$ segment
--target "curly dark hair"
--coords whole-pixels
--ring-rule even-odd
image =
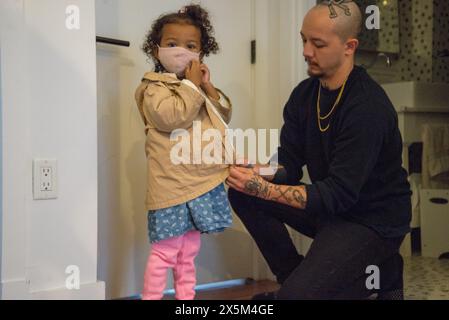
[[[155,72],[160,72],[164,70],[163,66],[153,54],[157,48],[161,41],[163,27],[167,24],[188,24],[197,27],[201,32],[201,52],[203,56],[209,56],[211,53],[216,54],[219,50],[219,46],[214,36],[214,29],[210,22],[208,10],[207,11],[199,5],[192,4],[182,8],[178,12],[161,15],[153,24],[150,30],[146,36],[145,41],[142,47],[143,52],[155,63]]]

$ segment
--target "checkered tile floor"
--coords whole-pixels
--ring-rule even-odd
[[[436,258],[427,258],[419,256],[413,256],[411,257],[404,258],[404,294],[406,300],[449,300],[449,259],[444,259],[440,260]]]

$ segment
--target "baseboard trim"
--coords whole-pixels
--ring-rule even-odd
[[[81,284],[80,289],[72,290],[64,288],[60,288],[49,290],[34,292],[30,292],[27,284],[25,280],[17,280],[15,281],[2,282],[1,287],[1,299],[4,300],[105,300],[105,283],[101,281],[93,283]]]
[[[0,285],[1,286],[0,295],[0,299],[5,300],[27,300],[32,299],[29,292],[29,288],[25,280],[26,279],[17,279],[19,280],[2,281]]]

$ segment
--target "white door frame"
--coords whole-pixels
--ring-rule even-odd
[[[300,37],[300,28],[303,18],[309,9],[316,4],[316,0],[283,0],[279,1],[263,0],[254,1],[254,35],[257,42],[257,60],[254,70],[254,116],[256,128],[271,128],[280,129],[283,123],[282,114],[284,106],[294,88],[301,81],[307,78],[307,68],[302,55]],[[255,244],[254,245],[253,255],[254,279],[275,279]],[[308,249],[308,242],[304,241],[304,237],[295,232],[291,232],[292,239],[302,254]]]

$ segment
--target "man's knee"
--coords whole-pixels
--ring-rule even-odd
[[[249,213],[250,209],[254,206],[257,200],[257,198],[247,195],[238,191],[234,189],[230,188],[228,191],[228,198],[231,205],[231,206],[238,216],[244,215],[245,213]]]
[[[393,287],[399,287],[403,286],[403,274],[404,264],[403,259],[399,252],[390,257],[380,265],[381,281],[381,289]]]

